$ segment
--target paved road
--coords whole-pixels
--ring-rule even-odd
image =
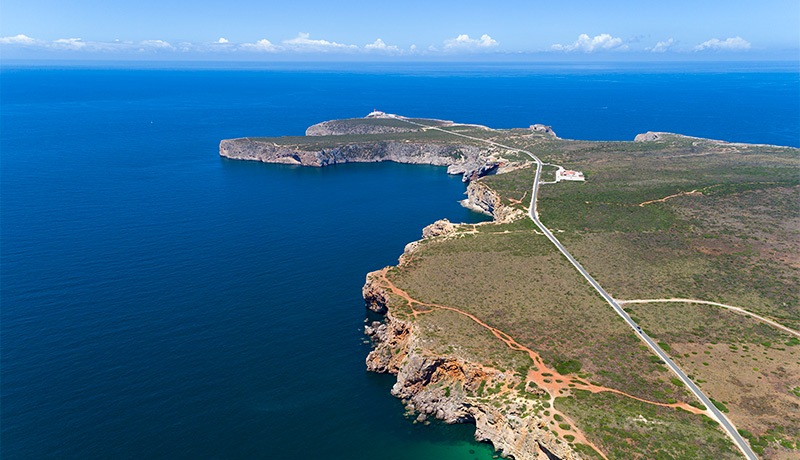
[[[728,309],[744,315],[746,315],[771,325],[783,331],[800,338],[800,332],[794,330],[765,317],[759,315],[739,307],[724,304],[715,302],[691,299],[674,298],[676,299],[648,299],[626,300],[616,300],[618,304],[627,304],[631,303],[635,304],[652,303],[689,303],[702,304],[716,306]]]
[[[710,413],[720,424],[748,460],[759,460],[754,453],[732,424],[716,406],[702,392],[694,383],[669,357],[630,317],[620,306],[571,255],[539,219],[537,209],[537,199],[543,162],[531,152],[503,145],[495,142],[466,135],[410,121],[400,117],[395,117],[408,123],[483,142],[510,150],[526,154],[536,162],[537,168],[533,184],[531,202],[529,209],[529,216],[535,224],[592,286],[600,294],[647,345],[706,407]]]

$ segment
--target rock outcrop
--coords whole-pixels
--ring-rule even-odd
[[[530,126],[530,129],[534,131],[535,132],[540,132],[551,135],[554,137],[557,137],[556,133],[553,130],[551,126],[549,126],[541,124],[535,124]]]
[[[644,142],[655,141],[660,139],[659,133],[653,132],[647,131],[649,132],[639,134],[635,136],[634,142]]]
[[[464,172],[462,180],[464,182],[469,182],[477,179],[484,176],[496,173],[501,163],[495,162],[489,162],[482,165],[477,168]]]
[[[375,322],[365,328],[365,333],[371,337],[375,346],[366,359],[368,371],[396,374],[398,379],[390,391],[393,395],[404,400],[407,410],[419,412],[418,421],[432,416],[449,423],[474,423],[476,427],[475,436],[477,441],[491,442],[502,456],[522,460],[580,460],[579,456],[564,443],[559,443],[553,433],[547,429],[546,421],[531,414],[525,415],[523,410],[512,404],[499,408],[466,395],[477,392],[483,381],[486,387],[507,382],[514,378],[511,374],[483,367],[458,358],[428,355],[414,334],[413,324],[395,318],[388,306],[388,295],[376,282],[378,272],[369,273],[363,290],[367,306],[370,310],[387,312],[385,323]],[[462,390],[450,392],[450,388],[457,388]]]
[[[451,233],[456,230],[456,225],[452,223],[447,219],[441,219],[423,228],[422,235],[423,238],[429,238],[444,235]]]
[[[462,201],[462,205],[468,208],[493,216],[494,220],[501,223],[510,222],[524,215],[524,213],[518,209],[502,204],[501,200],[497,193],[489,187],[481,182],[470,182],[467,188],[467,198]]]

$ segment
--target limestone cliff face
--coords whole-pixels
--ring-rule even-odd
[[[437,166],[448,166],[448,173],[462,175],[465,183],[486,175],[503,172],[516,163],[498,162],[490,159],[489,149],[456,143],[385,141],[344,143],[327,148],[313,148],[313,144],[297,145],[279,145],[267,139],[251,138],[221,140],[219,148],[220,156],[232,159],[319,167],[350,162],[374,162],[389,161],[412,164],[427,164]]]
[[[444,166],[478,163],[483,152],[479,147],[450,143],[384,142],[364,142],[345,144],[323,149],[303,149],[296,147],[278,145],[269,141],[250,138],[222,140],[219,149],[221,156],[232,159],[259,161],[269,163],[294,164],[319,167],[329,165],[352,162],[369,162],[392,161],[400,163],[425,164]]]
[[[496,192],[481,182],[470,182],[467,188],[467,198],[462,203],[464,206],[493,216],[496,222],[509,222],[523,215],[524,212],[509,206],[503,205],[500,198]]]
[[[388,294],[375,283],[376,272],[368,275],[364,289],[367,305],[371,310],[387,312],[385,323],[376,322],[365,328],[366,334],[372,337],[375,347],[366,360],[367,370],[397,375],[397,381],[390,392],[405,401],[407,409],[438,418],[448,423],[474,423],[476,427],[475,438],[480,441],[491,442],[501,455],[518,460],[579,460],[580,456],[571,450],[566,443],[558,443],[544,420],[532,415],[526,416],[517,405],[510,403],[501,409],[469,397],[465,393],[477,391],[483,381],[488,388],[499,382],[507,382],[514,378],[511,374],[485,368],[458,358],[430,355],[419,343],[411,324],[395,318],[388,307]],[[461,391],[449,391],[459,386]]]

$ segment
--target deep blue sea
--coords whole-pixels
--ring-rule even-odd
[[[4,66],[0,71],[0,359],[1,457],[6,460],[27,459],[490,459],[492,447],[472,441],[472,426],[416,425],[404,418],[401,403],[389,395],[393,377],[365,373],[364,307],[360,292],[366,272],[394,263],[407,242],[419,238],[422,227],[435,220],[478,221],[484,218],[457,205],[465,189],[459,178],[446,176],[444,168],[390,164],[353,164],[320,169],[229,161],[218,157],[219,140],[231,137],[301,135],[307,126],[328,119],[363,116],[374,109],[411,116],[442,118],[503,128],[549,123],[560,137],[597,140],[627,140],[650,129],[726,140],[800,146],[800,87],[796,65],[711,64],[469,65],[465,64],[173,65],[54,66]]]

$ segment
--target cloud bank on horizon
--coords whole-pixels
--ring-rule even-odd
[[[490,54],[535,54],[539,53],[556,54],[647,53],[681,53],[686,54],[709,53],[742,53],[752,50],[752,44],[741,37],[713,38],[695,45],[682,46],[678,41],[671,37],[648,46],[639,44],[640,39],[625,40],[607,33],[595,35],[581,34],[573,42],[565,44],[556,43],[544,48],[521,51],[503,49],[499,41],[484,33],[478,38],[472,38],[467,34],[460,34],[453,38],[446,38],[439,45],[431,44],[426,48],[415,45],[405,48],[384,42],[380,37],[362,46],[321,39],[311,38],[311,34],[301,32],[295,37],[275,43],[265,38],[252,42],[234,43],[223,37],[213,41],[202,43],[181,42],[173,44],[161,39],[153,39],[137,41],[95,41],[78,38],[62,38],[54,40],[41,40],[22,34],[0,38],[0,47],[26,51],[41,51],[95,54],[129,54],[133,55],[178,54],[252,56],[260,54],[285,55],[334,54],[349,55],[424,56],[431,57],[451,55]]]
[[[567,45],[557,44],[552,45],[551,49],[555,51],[591,53],[597,51],[620,50],[627,50],[629,46],[624,44],[621,38],[617,37],[613,37],[609,34],[601,34],[590,38],[588,34],[580,34],[577,40],[571,44]]]

